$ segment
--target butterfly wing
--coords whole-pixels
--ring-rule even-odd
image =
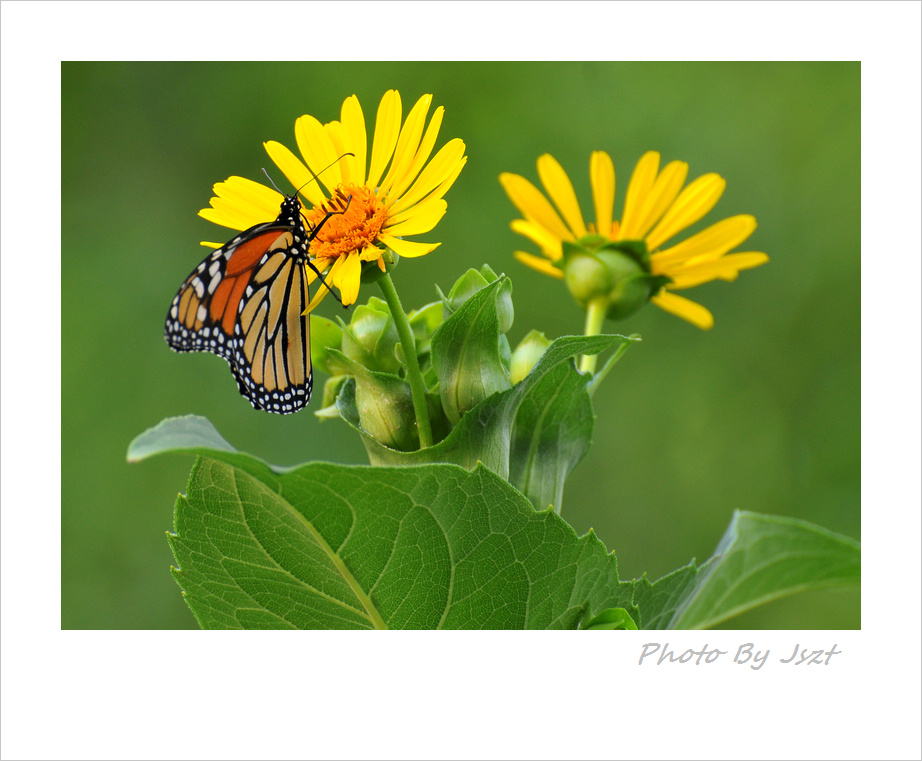
[[[312,381],[309,347],[309,317],[301,314],[309,300],[307,279],[304,268],[309,240],[280,216],[279,220],[250,228],[210,255],[187,278],[172,302],[165,324],[165,338],[170,347],[177,352],[209,351],[223,358],[229,363],[241,393],[255,408],[281,414],[296,412],[306,406],[311,397]]]

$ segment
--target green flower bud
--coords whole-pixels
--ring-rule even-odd
[[[339,357],[355,380],[355,405],[362,429],[383,445],[401,451],[412,451],[418,449],[419,441],[410,385],[398,376],[386,373],[372,371],[333,349],[330,354]]]
[[[444,307],[443,303],[439,301],[428,304],[417,310],[410,311],[408,314],[408,320],[416,338],[418,339],[431,337],[432,334],[443,321]]]
[[[312,368],[331,375],[337,374],[338,368],[331,368],[327,348],[342,349],[343,331],[341,327],[331,321],[312,313],[309,317],[310,321],[310,352]]]
[[[371,369],[383,372],[397,372],[399,365],[394,350],[398,337],[395,324],[385,304],[381,300],[372,298],[367,305],[361,305],[354,310],[353,317],[343,334],[342,343],[342,352],[351,359]]]
[[[551,343],[544,334],[536,330],[531,330],[512,353],[510,367],[510,382],[514,385],[526,377],[544,354],[547,348]]]
[[[564,268],[564,280],[571,293],[579,305],[584,308],[594,299],[607,296],[610,292],[614,284],[612,274],[604,262],[591,253],[587,252],[574,252],[567,256]]]
[[[478,270],[470,269],[454,283],[447,297],[437,288],[444,304],[448,309],[450,313],[454,313],[472,296],[487,286],[490,282]]]
[[[472,296],[495,281],[499,278],[488,265],[484,265],[480,271],[470,269],[454,283],[447,297],[437,288],[444,304],[451,314],[455,312]],[[507,278],[504,283],[500,286],[501,290],[497,302],[497,313],[500,333],[505,333],[511,328],[514,318],[514,310],[511,296],[512,292],[512,282]]]
[[[408,313],[408,319],[415,341],[417,355],[421,363],[430,351],[431,339],[433,333],[443,321],[444,307],[442,301],[431,303],[419,309]],[[397,343],[395,353],[400,363],[405,365],[401,344]]]
[[[626,317],[644,305],[649,299],[668,279],[651,275],[649,271],[648,255],[643,241],[621,241],[613,243],[594,236],[585,236],[578,244],[563,242],[563,261],[564,279],[572,295],[583,308],[587,308],[590,302],[601,300],[607,304],[605,315],[611,319],[620,319]]]

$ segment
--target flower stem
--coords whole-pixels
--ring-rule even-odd
[[[401,343],[407,372],[407,380],[411,389],[421,449],[431,446],[433,442],[426,398],[426,387],[419,366],[414,337],[408,319],[389,274],[385,273],[377,281],[394,320]]]
[[[590,301],[587,309],[584,336],[591,336],[598,335],[601,331],[608,307],[608,300],[606,296],[600,296]],[[597,355],[583,355],[581,359],[580,370],[582,372],[594,373],[597,363]]]

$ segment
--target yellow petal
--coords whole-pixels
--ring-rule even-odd
[[[395,199],[399,199],[411,185],[419,184],[422,178],[414,184],[414,180],[426,164],[433,148],[439,132],[444,114],[444,107],[438,107],[430,120],[418,149],[416,151],[412,161],[401,180],[393,185],[388,195]]]
[[[755,216],[742,214],[727,218],[716,223],[683,241],[667,249],[662,250],[651,255],[651,263],[654,274],[672,266],[694,257],[705,256],[715,259],[722,256],[748,238],[757,227]]]
[[[345,143],[345,135],[342,123],[335,120],[323,125],[325,131],[330,140],[334,150],[334,153],[338,160],[341,176],[346,177],[345,171],[344,160],[340,159],[346,151],[344,147]],[[318,171],[322,172],[324,167],[318,167]]]
[[[248,179],[234,176],[224,182],[215,184],[213,190],[216,196],[210,199],[211,208],[201,209],[199,215],[214,223],[240,231],[256,225],[274,220],[278,215],[283,198],[277,191]]]
[[[427,254],[440,245],[440,243],[431,244],[425,243],[408,241],[382,233],[378,236],[378,240],[400,256],[408,258],[416,258]]]
[[[309,286],[318,278],[316,270],[324,274],[324,279],[329,278],[329,274],[338,262],[338,258],[317,257],[311,260],[312,267],[305,266],[305,272],[307,277],[307,281]]]
[[[314,181],[314,177],[301,161],[285,146],[275,141],[268,141],[263,144],[270,158],[283,173],[291,185],[295,189],[314,206],[322,204],[325,199],[322,188]]]
[[[553,265],[551,262],[546,259],[539,257],[520,251],[514,251],[515,258],[535,270],[542,273],[558,279],[563,279],[564,273]]]
[[[606,152],[600,151],[595,151],[591,154],[590,167],[590,180],[592,189],[597,233],[607,237],[612,227],[613,212],[615,193],[615,172],[612,160]]]
[[[340,297],[344,305],[349,305],[355,302],[359,293],[361,273],[361,259],[353,253],[339,259],[341,263],[334,276],[332,269],[330,277],[340,290]]]
[[[358,256],[363,262],[368,261],[375,261],[383,264],[381,249],[375,245],[371,245],[358,252]]]
[[[386,196],[393,186],[401,184],[405,178],[416,154],[421,138],[427,112],[433,96],[427,94],[421,97],[413,107],[408,115],[398,138],[391,165],[380,186],[379,195]]]
[[[658,172],[660,153],[653,151],[649,151],[640,159],[635,167],[628,185],[619,233],[621,239],[636,240],[641,237],[636,234],[641,222],[639,215],[643,203],[653,186]]]
[[[537,166],[539,177],[546,191],[562,215],[572,233],[578,238],[586,234],[586,228],[572,184],[559,162],[549,154],[545,154],[538,158]]]
[[[717,174],[711,173],[698,178],[686,187],[653,230],[646,237],[648,250],[652,252],[668,239],[699,220],[712,209],[719,199],[726,185],[726,181]]]
[[[302,313],[303,315],[310,314],[322,301],[326,296],[329,290],[321,284],[321,285],[316,294],[312,297],[304,311]]]
[[[525,236],[534,242],[541,248],[543,255],[552,261],[556,262],[562,258],[562,248],[561,241],[548,233],[544,227],[528,220],[519,219],[512,222],[510,226],[513,231]]]
[[[344,182],[364,185],[367,153],[367,137],[365,119],[358,98],[354,94],[344,101],[341,111],[341,121],[343,133],[342,151],[354,153],[354,157],[345,157],[342,162],[342,174]]]
[[[653,296],[650,300],[661,309],[683,319],[704,330],[708,330],[713,327],[714,322],[713,315],[704,307],[686,298],[662,289],[657,295]]]
[[[310,300],[305,310],[302,314],[308,314],[313,311],[326,296],[329,290],[323,283],[318,283],[318,290]],[[324,281],[330,284],[330,273],[332,269],[331,265],[336,266],[334,260],[323,258],[318,258],[311,261],[315,268],[324,273]],[[305,266],[305,272],[309,286],[317,280],[317,275],[313,268]]]
[[[706,261],[695,264],[691,264],[671,274],[673,281],[669,286],[670,289],[683,289],[697,286],[717,279],[721,279],[732,282],[742,270],[754,268],[768,262],[768,257],[762,252],[747,252],[725,256],[715,261]]]
[[[342,182],[342,175],[339,165],[336,161],[340,154],[330,137],[328,130],[315,118],[309,115],[305,115],[297,119],[295,126],[295,134],[298,147],[305,162],[310,169],[319,174],[319,179],[331,194],[334,188]]]
[[[434,198],[440,198],[444,196],[447,191],[454,183],[467,161],[467,157],[463,156],[456,164],[451,171],[433,191],[427,196],[427,200]]]
[[[387,233],[396,237],[421,234],[431,231],[442,217],[447,209],[447,202],[443,199],[428,199],[393,220],[389,218],[386,228]]]
[[[401,199],[390,193],[394,200],[393,204],[388,204],[393,213],[397,213],[408,208],[437,188],[452,174],[456,177],[460,169],[458,165],[464,157],[465,143],[457,138],[448,142],[436,155],[423,170],[417,180],[406,194]]]
[[[668,164],[658,176],[649,192],[640,204],[637,214],[636,226],[633,231],[633,235],[638,239],[644,238],[650,230],[664,215],[679,195],[688,173],[688,164],[680,161],[673,161]]]
[[[399,93],[395,90],[388,90],[382,98],[377,112],[372,151],[371,163],[368,178],[368,187],[377,188],[385,169],[393,154],[400,130],[402,115],[402,107]]]
[[[543,194],[525,178],[511,173],[502,173],[499,178],[504,189],[512,202],[526,218],[543,226],[548,232],[561,240],[573,241],[574,237]]]

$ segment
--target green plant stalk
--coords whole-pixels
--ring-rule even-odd
[[[426,399],[426,387],[419,366],[414,337],[408,320],[389,274],[385,273],[377,281],[387,303],[395,323],[402,346],[407,372],[407,380],[410,385],[417,424],[421,450],[433,445],[432,434]]]
[[[599,335],[605,318],[608,307],[608,300],[606,296],[600,296],[590,300],[587,309],[584,336],[592,336]],[[582,355],[580,366],[580,371],[586,373],[594,373],[597,363],[597,355]]]

